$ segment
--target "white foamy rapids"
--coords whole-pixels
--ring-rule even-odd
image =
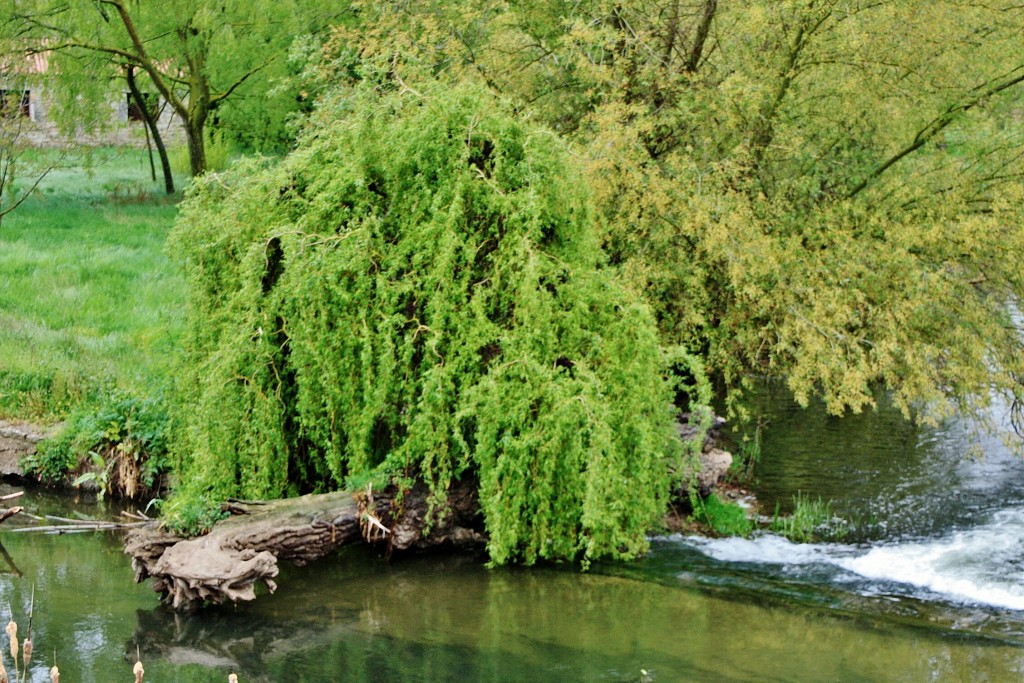
[[[832,565],[872,581],[905,584],[942,596],[951,601],[982,604],[1016,610],[1024,610],[1024,509],[1011,509],[996,513],[990,523],[932,540],[876,546],[867,550],[843,545],[796,544],[778,536],[768,535],[752,539],[689,540],[689,544],[711,557],[722,562],[782,565]]]
[[[772,535],[763,535],[752,539],[734,538],[708,539],[695,537],[688,539],[691,544],[713,559],[723,562],[784,565],[791,564],[831,563],[830,552],[835,552],[836,546],[831,546],[794,543],[783,537]]]
[[[984,604],[1024,611],[1024,510],[1007,510],[997,514],[991,523],[974,529],[957,532],[949,536],[931,541],[876,547],[861,556],[838,561],[837,565],[867,578],[909,584],[964,601]]]

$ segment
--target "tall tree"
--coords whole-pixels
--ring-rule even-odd
[[[478,79],[574,139],[589,161],[589,178],[605,218],[607,247],[614,261],[650,296],[666,339],[687,344],[730,386],[738,387],[753,373],[781,374],[801,401],[818,392],[836,414],[873,405],[875,387],[885,385],[908,414],[936,419],[956,409],[985,415],[995,394],[1005,395],[1022,418],[1024,351],[1017,307],[1024,291],[1024,275],[1009,255],[1024,250],[1021,210],[1024,144],[1019,125],[1024,65],[1018,45],[1024,26],[1021,3],[960,0],[760,0],[738,4],[705,0],[630,0],[544,3],[477,0],[454,9],[445,3],[365,3],[360,27],[339,30],[328,65],[333,74],[361,78],[375,66],[410,81],[420,78]]]
[[[122,75],[121,64],[145,73],[154,88],[180,118],[185,128],[192,175],[201,174],[206,168],[205,131],[214,112],[287,57],[288,46],[295,37],[321,28],[328,14],[309,0],[184,0],[173,3],[144,3],[125,0],[97,0],[93,2],[58,0],[17,0],[8,20],[25,43],[35,50],[50,53],[53,74],[60,79],[59,96],[68,113],[81,111],[83,101],[102,103],[109,78]]]
[[[404,487],[425,480],[439,511],[454,479],[476,481],[493,562],[634,556],[646,547],[646,537],[686,470],[672,406],[673,388],[665,376],[668,365],[686,358],[663,352],[650,311],[602,262],[596,227],[575,161],[555,136],[509,113],[501,102],[479,87],[378,88],[373,82],[323,105],[293,154],[271,169],[250,163],[196,184],[171,237],[172,248],[184,257],[192,287],[182,391],[191,417],[180,442],[182,486],[174,505],[180,516],[199,500],[283,495],[287,490],[337,488],[374,475]],[[693,411],[710,399],[706,385],[692,386]],[[700,439],[687,444],[690,457],[700,450]]]

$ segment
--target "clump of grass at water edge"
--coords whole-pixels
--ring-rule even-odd
[[[758,531],[766,531],[783,536],[794,542],[804,543],[828,540],[841,540],[851,532],[851,524],[835,515],[832,502],[798,493],[793,498],[793,508],[791,514],[783,515],[778,504],[771,518],[759,517],[750,510],[733,501],[725,500],[713,493],[704,500],[694,495],[691,499],[692,512],[691,519],[704,533],[721,537],[747,537]]]

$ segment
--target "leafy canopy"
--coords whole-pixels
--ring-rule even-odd
[[[564,143],[556,135],[509,112],[504,103],[474,86],[407,88],[381,74],[326,100],[294,153],[272,169],[254,163],[199,181],[184,206],[170,245],[186,262],[192,290],[181,405],[189,406],[189,433],[180,450],[180,505],[205,498],[277,496],[289,492],[334,488],[376,472],[406,485],[416,478],[429,482],[435,504],[443,503],[446,489],[456,478],[477,477],[493,562],[602,556],[631,557],[646,549],[645,535],[663,512],[684,455],[675,429],[668,364],[682,360],[663,353],[650,310],[605,267],[585,184]]]
[[[96,0],[88,2],[68,2],[64,0],[15,0],[7,15],[0,19],[0,32],[15,36],[18,52],[42,53],[48,61],[47,86],[57,105],[49,114],[70,131],[102,127],[109,118],[111,95],[123,93],[128,68],[140,77],[139,87],[149,94],[159,96],[184,124],[192,175],[206,171],[206,126],[220,123],[248,146],[271,148],[281,145],[286,133],[284,119],[301,108],[295,93],[286,93],[293,67],[288,67],[288,54],[293,42],[323,29],[328,20],[341,14],[345,6],[325,7],[309,0],[176,0],[172,3],[132,2],[128,0]],[[239,119],[247,115],[249,124],[244,131]]]
[[[985,417],[992,398],[1000,393],[1019,408],[1024,397],[1024,351],[1019,320],[1013,312],[1024,292],[1024,275],[1012,255],[1024,251],[1021,209],[1024,141],[1019,123],[1024,67],[1018,40],[1024,29],[1024,8],[1017,2],[944,0],[760,0],[733,4],[714,0],[630,0],[546,3],[475,0],[466,3],[414,2],[359,3],[361,25],[337,30],[324,67],[325,78],[354,72],[375,61],[390,62],[409,79],[474,80],[514,101],[520,112],[546,122],[585,148],[585,176],[605,226],[604,241],[614,263],[648,296],[666,339],[699,351],[726,385],[738,389],[753,372],[783,376],[800,401],[819,393],[835,414],[874,405],[874,388],[883,384],[908,415],[927,405],[926,420],[963,409]]]

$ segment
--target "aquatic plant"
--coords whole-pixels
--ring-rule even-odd
[[[835,518],[832,507],[832,501],[825,501],[820,497],[812,498],[799,491],[793,498],[793,512],[789,515],[781,515],[778,503],[769,526],[770,530],[780,534],[796,542],[807,542],[827,537],[835,539],[844,537],[850,528],[845,521]]]
[[[18,657],[20,651],[22,658],[22,665],[20,671],[22,683],[27,682],[28,670],[34,649],[31,637],[35,595],[35,585],[32,589],[32,596],[29,609],[27,633],[20,647],[18,640],[18,626],[12,616],[4,630],[9,637],[9,649],[14,667],[14,681],[18,681],[19,674]],[[9,683],[8,674],[0,656],[0,683]]]
[[[9,638],[9,650],[15,667],[16,679],[17,677],[17,669],[19,649],[19,643],[17,633],[18,628],[16,623],[12,617],[5,628],[5,631]]]
[[[744,434],[739,444],[737,453],[730,468],[730,474],[733,480],[741,482],[750,481],[753,477],[754,471],[761,457],[762,431],[767,424],[762,416],[758,416],[752,434]]]

